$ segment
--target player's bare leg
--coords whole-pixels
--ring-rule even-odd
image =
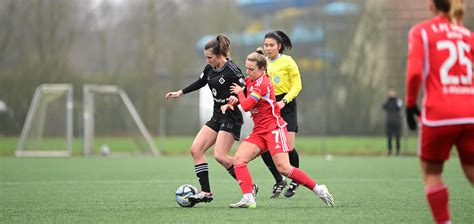
[[[191,150],[190,152],[193,159],[195,165],[196,164],[207,163],[207,160],[205,156],[205,152],[212,146],[215,144],[217,137],[217,133],[206,125],[204,125],[198,133],[195,138],[191,146]]]
[[[233,170],[233,157],[228,154],[231,149],[235,140],[232,134],[228,132],[224,131],[219,131],[217,135],[217,138],[215,144],[214,152],[214,156],[215,160],[221,164],[229,173],[235,180],[235,174]]]
[[[188,198],[189,200],[193,200],[197,203],[202,202],[209,202],[213,200],[213,196],[211,192],[207,159],[205,156],[205,152],[213,145],[216,143],[217,133],[206,125],[204,125],[196,136],[193,143],[191,147],[191,153],[195,166],[195,172],[197,177],[198,177],[201,188],[201,192]]]

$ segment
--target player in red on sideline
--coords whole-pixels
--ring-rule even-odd
[[[437,223],[451,223],[451,219],[448,204],[448,190],[442,178],[442,174],[444,162],[449,158],[451,148],[455,145],[465,174],[470,183],[474,187],[474,95],[473,72],[474,48],[474,34],[461,25],[465,9],[464,0],[429,0],[430,8],[435,17],[414,25],[409,33],[409,42],[406,87],[406,116],[409,129],[417,130],[416,116],[420,116],[421,128],[419,135],[418,153],[420,160],[424,181],[426,197],[432,212],[433,217]],[[421,85],[423,89],[423,96],[421,114],[417,106],[417,96]]]
[[[326,186],[318,184],[301,170],[290,165],[288,153],[292,149],[288,147],[286,123],[280,115],[280,109],[277,104],[273,87],[271,82],[266,73],[267,61],[262,52],[259,53],[255,52],[248,55],[245,64],[248,76],[245,80],[247,86],[245,87],[246,95],[244,92],[244,88],[236,84],[231,85],[231,93],[237,94],[239,102],[244,111],[250,111],[253,119],[254,125],[252,132],[239,146],[234,157],[234,167],[238,182],[243,194],[243,198],[238,202],[229,206],[232,208],[256,208],[256,201],[252,193],[252,179],[247,166],[247,163],[259,156],[262,152],[269,150],[273,160],[278,170],[281,174],[290,178],[294,181],[310,189],[329,207],[333,207],[333,199]],[[232,103],[221,106],[223,114],[229,109],[233,110],[235,105]]]

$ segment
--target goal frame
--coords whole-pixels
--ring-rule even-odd
[[[36,89],[28,111],[26,119],[22,129],[16,152],[15,153],[17,157],[26,157],[30,156],[39,157],[64,157],[72,155],[73,133],[73,86],[70,84],[40,84]],[[31,131],[32,127],[33,120],[38,111],[40,106],[39,103],[44,95],[47,93],[53,93],[55,92],[64,92],[66,99],[66,149],[62,151],[31,150],[25,150],[25,146],[27,138]]]
[[[103,85],[87,84],[83,86],[83,106],[84,136],[84,156],[90,156],[94,143],[94,132],[95,124],[94,113],[95,109],[94,104],[94,95],[98,94],[109,95],[117,95],[121,99],[139,130],[145,139],[149,147],[151,152],[154,156],[158,156],[159,152],[154,143],[152,138],[140,117],[132,102],[129,98],[125,91],[119,87],[114,85]]]

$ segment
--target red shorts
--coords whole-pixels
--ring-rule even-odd
[[[293,149],[289,149],[287,141],[287,136],[288,136],[286,127],[281,128],[275,128],[274,130],[257,134],[253,132],[247,137],[244,141],[257,145],[260,149],[262,153],[269,149],[270,154],[273,155],[277,153],[288,152]]]
[[[431,127],[423,125],[420,132],[420,136],[418,154],[421,159],[430,162],[445,162],[449,157],[451,149],[454,144],[458,151],[461,162],[465,164],[474,164],[474,124],[462,124],[460,125],[454,125],[435,127]]]

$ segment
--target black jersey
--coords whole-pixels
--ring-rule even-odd
[[[388,97],[384,104],[383,103],[383,108],[386,112],[386,123],[389,124],[400,124],[401,122],[401,116],[400,112],[402,108],[403,104],[403,103],[400,98],[394,97]]]
[[[230,87],[232,83],[236,83],[241,86],[245,86],[244,77],[240,69],[233,61],[229,60],[222,68],[217,70],[208,65],[205,67],[198,80],[188,86],[182,90],[184,94],[195,91],[203,87],[208,84],[213,96],[214,104],[213,115],[212,119],[214,119],[218,122],[224,122],[230,120],[238,124],[243,124],[243,118],[241,113],[239,109],[229,110],[224,114],[222,114],[220,107],[228,102],[226,101],[230,96]]]

